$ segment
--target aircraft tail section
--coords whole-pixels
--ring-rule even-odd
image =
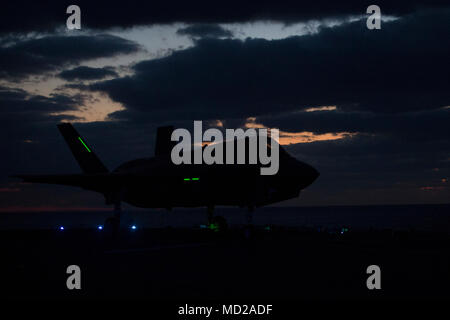
[[[89,174],[108,173],[109,171],[96,155],[91,148],[87,143],[78,133],[73,126],[69,123],[62,123],[57,126],[60,132],[64,138],[70,149],[73,155],[84,173]]]

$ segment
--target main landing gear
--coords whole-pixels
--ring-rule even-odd
[[[228,225],[225,218],[221,216],[214,216],[214,206],[211,205],[207,207],[208,228],[213,231],[218,232],[223,232],[227,230],[228,229]]]
[[[248,208],[248,210],[246,214],[246,224],[244,227],[244,235],[246,239],[250,239],[252,236],[254,232],[253,223],[253,215],[255,207],[253,205],[249,205]]]
[[[211,230],[217,232],[222,232],[228,230],[228,225],[225,218],[221,216],[214,216],[214,206],[207,206],[207,215],[208,223],[207,227]],[[245,217],[247,222],[244,225],[244,236],[248,239],[252,237],[254,232],[253,221],[253,214],[256,207],[252,205],[248,205],[248,210]]]

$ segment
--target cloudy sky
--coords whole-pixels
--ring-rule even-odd
[[[168,124],[191,129],[193,120],[202,120],[210,126],[280,128],[280,141],[293,156],[314,166],[321,172],[321,177],[298,198],[283,205],[331,205],[449,203],[450,149],[450,42],[450,6],[442,1],[415,1],[377,2],[382,12],[381,30],[368,30],[366,8],[373,2],[349,1],[344,4],[320,0],[307,4],[272,1],[180,2],[164,1],[128,2],[121,5],[106,1],[78,1],[81,11],[81,30],[66,30],[68,2],[44,3],[20,1],[4,3],[0,16],[0,123],[2,150],[0,165],[0,210],[50,208],[104,207],[102,195],[67,187],[23,184],[8,176],[18,173],[76,173],[80,171],[55,126],[62,121],[72,121],[110,170],[127,160],[152,156],[156,127]]]

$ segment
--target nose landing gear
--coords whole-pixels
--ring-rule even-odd
[[[105,227],[105,231],[111,233],[111,234],[113,238],[117,238],[118,237],[121,225],[122,211],[121,201],[122,197],[122,192],[118,192],[113,198],[114,209],[113,210],[113,216],[106,219],[104,227]],[[111,204],[112,203],[107,200],[107,204]]]

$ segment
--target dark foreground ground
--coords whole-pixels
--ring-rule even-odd
[[[119,239],[114,240],[104,231],[92,229],[50,230],[1,230],[0,235],[2,296],[9,299],[22,298],[92,299],[103,298],[138,298],[169,301],[265,301],[324,299],[448,299],[450,295],[450,258],[448,233],[404,231],[373,231],[338,233],[322,232],[316,229],[274,227],[270,230],[257,226],[251,239],[246,239],[242,228],[234,228],[223,234],[204,229],[188,228],[160,228],[125,230]],[[82,289],[69,291],[66,287],[66,267],[74,264],[80,266],[82,274]],[[373,264],[380,265],[382,290],[369,291],[366,286],[366,267]]]

